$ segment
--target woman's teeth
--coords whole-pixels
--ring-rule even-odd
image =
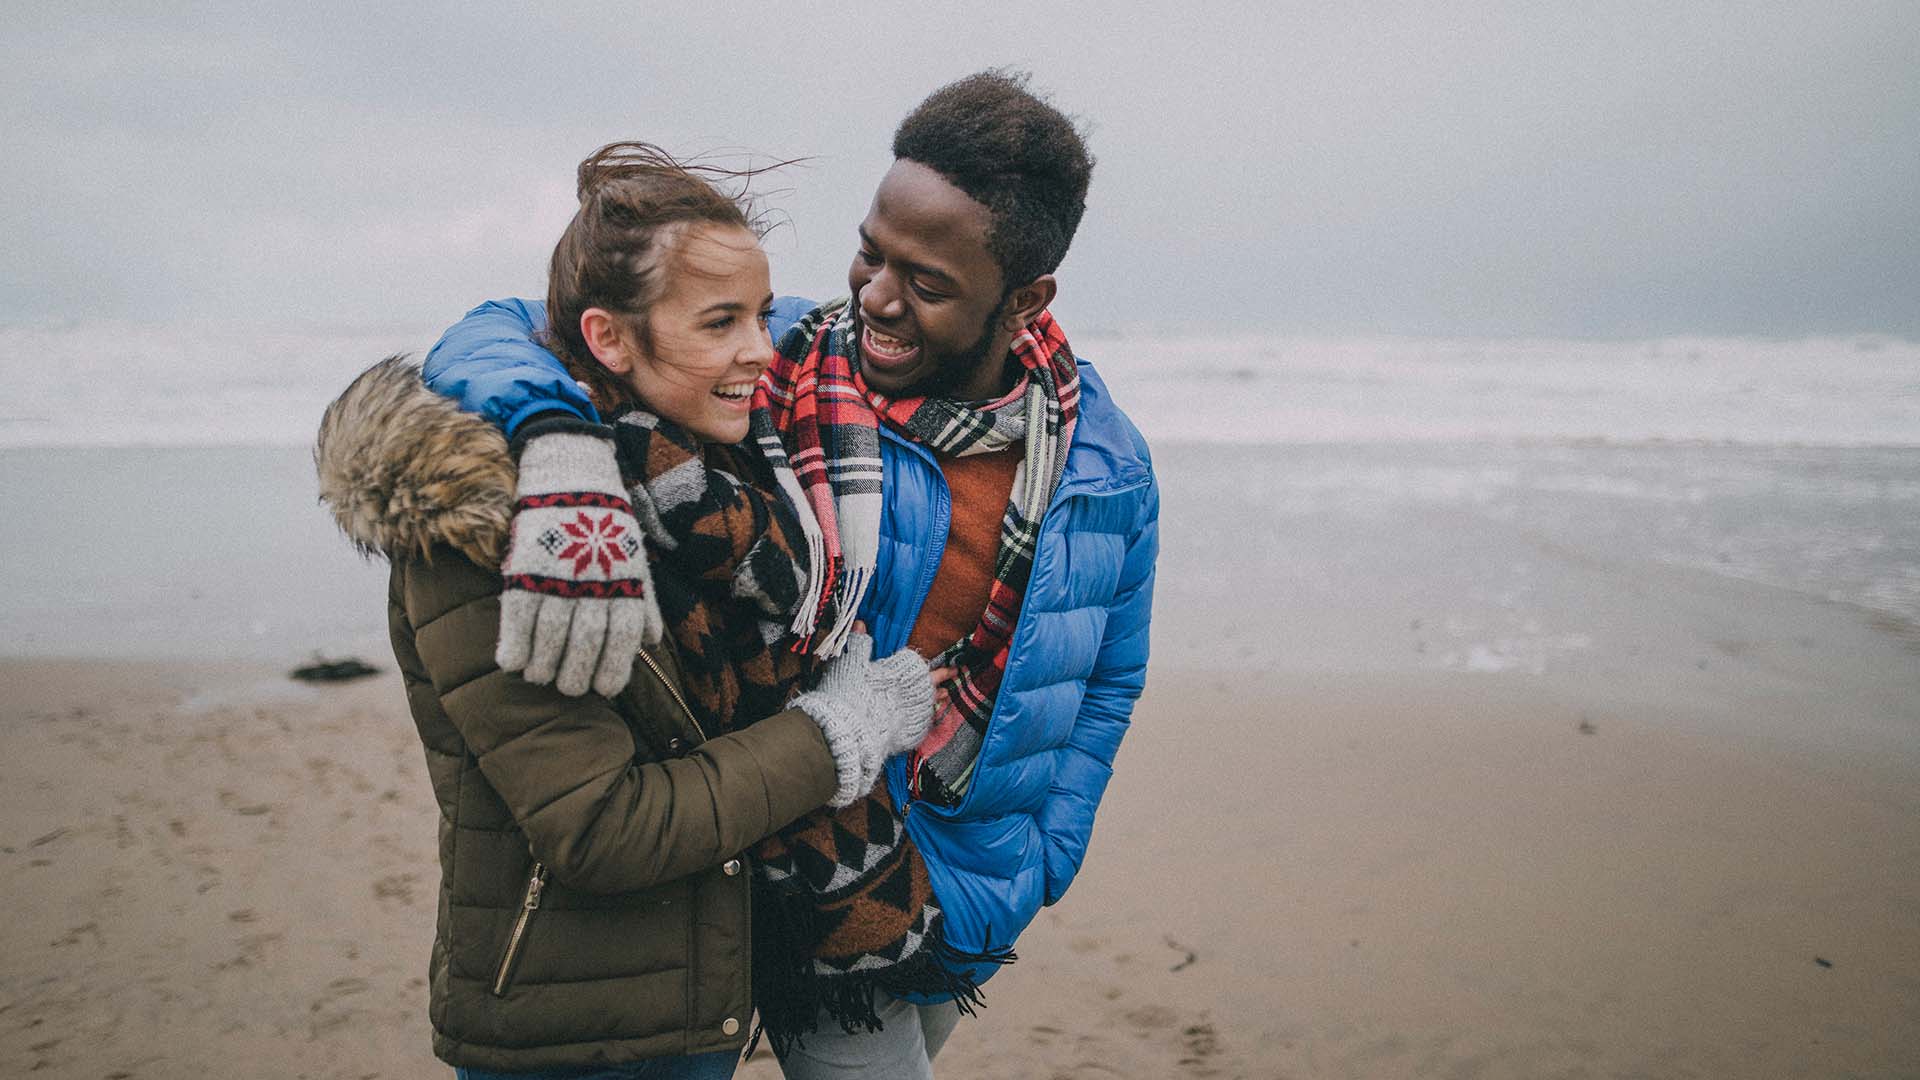
[[[716,396],[731,400],[742,400],[751,397],[756,384],[752,381],[718,386],[711,392]]]

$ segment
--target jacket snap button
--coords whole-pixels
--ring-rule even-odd
[[[680,753],[684,751],[686,747],[686,743],[684,739],[676,737],[671,739],[668,744],[668,748],[675,753]]]
[[[723,1021],[721,1027],[724,1034],[730,1036],[738,1033],[740,1029],[740,1023],[737,1019],[729,1017]]]
[[[733,876],[738,875],[742,867],[739,859],[736,858],[728,860],[722,864],[723,873],[728,876]]]

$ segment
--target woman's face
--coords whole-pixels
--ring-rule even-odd
[[[666,260],[661,292],[648,313],[649,343],[632,342],[625,379],[649,410],[709,442],[734,444],[746,438],[754,387],[774,355],[766,324],[772,298],[768,261],[755,236],[743,227],[701,224],[690,227]]]

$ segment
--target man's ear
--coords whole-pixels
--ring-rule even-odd
[[[1002,329],[1012,333],[1019,332],[1052,303],[1057,294],[1057,282],[1053,274],[1044,274],[1025,285],[1018,287],[1009,295],[1006,310],[1001,323]]]
[[[622,319],[602,308],[593,307],[585,310],[580,317],[580,330],[583,338],[594,357],[603,367],[617,374],[626,374],[633,366],[632,348]]]

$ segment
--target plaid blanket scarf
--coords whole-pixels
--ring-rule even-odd
[[[1077,416],[1080,386],[1073,353],[1058,323],[1044,311],[1015,337],[1011,348],[1023,371],[1014,389],[995,402],[972,404],[934,398],[889,399],[868,389],[858,370],[858,307],[843,298],[809,313],[784,335],[775,360],[756,391],[751,433],[789,499],[800,507],[815,573],[809,595],[796,612],[792,627],[804,646],[828,657],[838,652],[875,570],[882,499],[879,430],[881,424],[937,452],[958,456],[999,451],[1024,440],[1024,453],[1002,523],[988,604],[973,630],[929,660],[959,670],[927,738],[911,757],[912,796],[946,805],[956,805],[968,785],[1006,665],[1024,590],[1029,578],[1042,518],[1062,475]]]
[[[745,448],[701,444],[677,426],[639,410],[614,417],[616,454],[654,565],[655,594],[681,658],[687,702],[707,731],[722,732],[780,711],[818,666],[814,657],[786,646],[788,615],[810,587],[807,537],[792,506],[780,497],[769,464]],[[965,1010],[980,1002],[976,984],[952,967],[984,960],[1008,961],[1012,954],[971,955],[948,947],[925,864],[908,838],[884,783],[846,808],[816,810],[752,848],[754,1001],[777,1053],[815,1028],[822,1009],[848,1030],[878,1030],[873,991],[951,993]]]

